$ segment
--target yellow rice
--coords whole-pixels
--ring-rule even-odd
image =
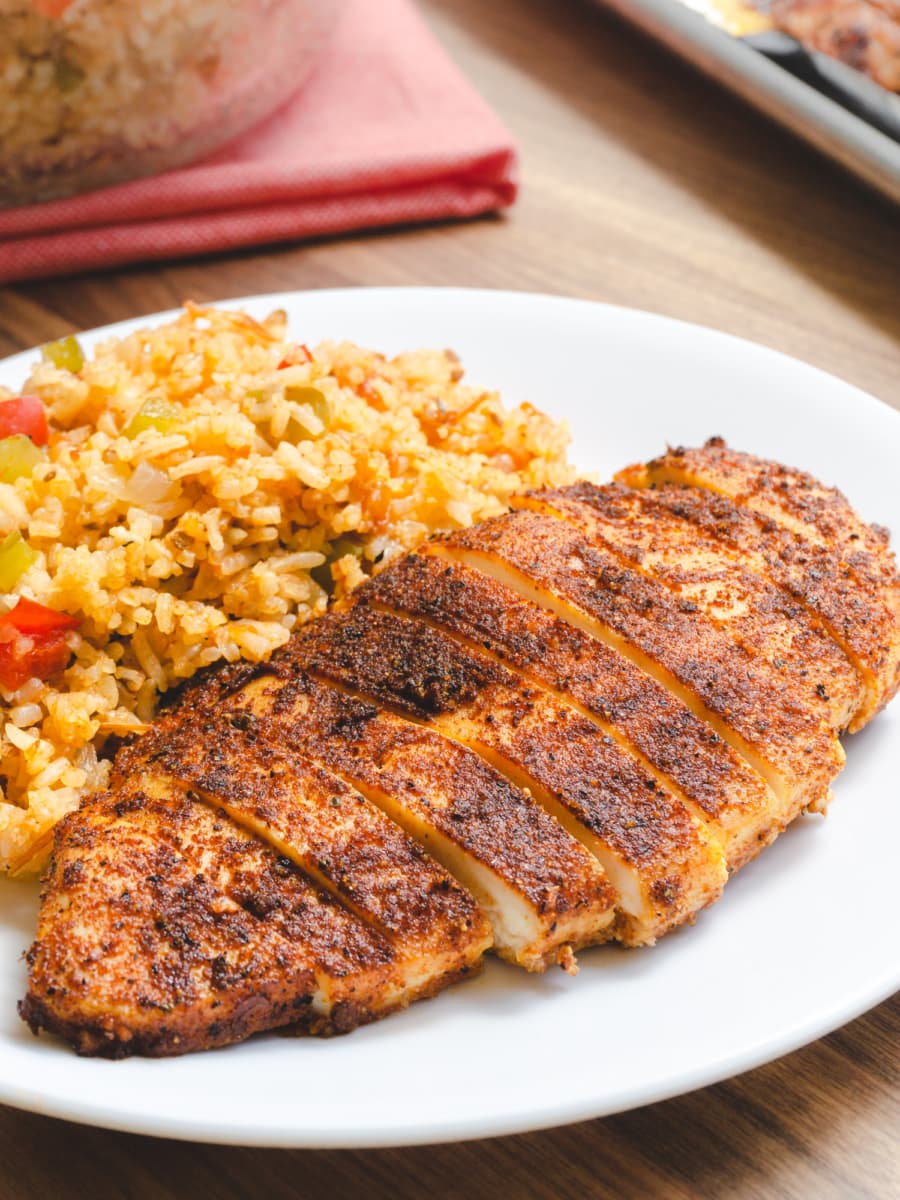
[[[325,610],[329,592],[344,593],[398,553],[413,548],[430,534],[462,527],[502,511],[511,495],[528,487],[568,482],[567,431],[526,403],[507,411],[494,393],[463,385],[461,364],[450,351],[417,350],[391,359],[344,342],[316,346],[310,363],[288,338],[284,313],[273,313],[262,325],[245,314],[189,306],[175,322],[104,343],[76,374],[42,361],[20,390],[44,400],[52,428],[45,459],[28,476],[0,486],[0,536],[18,528],[38,557],[9,594],[0,594],[0,611],[8,611],[22,595],[79,618],[69,667],[46,682],[33,678],[12,694],[0,686],[0,862],[14,872],[37,868],[45,856],[53,825],[88,792],[105,784],[114,740],[152,720],[160,695],[201,668],[222,660],[264,660],[299,625]],[[124,435],[149,399],[178,418]]]

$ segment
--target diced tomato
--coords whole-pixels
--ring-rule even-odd
[[[277,370],[283,369],[287,367],[308,363],[313,361],[313,356],[308,347],[304,344],[296,344],[289,348],[288,354],[279,362]]]
[[[65,634],[79,624],[77,619],[23,597],[9,613],[0,616],[0,683],[9,690],[16,690],[30,678],[46,679],[68,663],[70,652],[65,640]]]
[[[52,19],[57,19],[62,16],[75,0],[32,0],[32,5],[39,13]]]
[[[62,634],[38,642],[26,637],[16,637],[13,641],[0,643],[0,683],[11,691],[15,691],[31,678],[46,679],[66,666],[71,653]]]
[[[43,446],[47,444],[49,432],[45,408],[42,402],[37,396],[23,395],[0,403],[0,439],[20,434],[27,436],[36,446]]]
[[[17,631],[30,636],[41,636],[59,632],[65,632],[76,628],[81,622],[76,618],[21,596],[14,608],[0,617],[0,631],[6,626],[13,626]]]

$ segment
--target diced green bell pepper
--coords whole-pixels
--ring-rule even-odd
[[[85,72],[77,65],[64,58],[60,58],[56,62],[54,68],[55,81],[61,92],[67,93],[73,90],[85,79]]]
[[[133,439],[146,430],[153,429],[162,433],[170,432],[177,427],[183,419],[183,413],[181,409],[161,398],[151,397],[140,408],[123,432],[125,437]]]
[[[18,478],[30,475],[37,464],[43,460],[43,453],[25,434],[17,434],[0,440],[0,482],[13,483]]]
[[[42,354],[46,361],[61,369],[77,374],[82,368],[85,362],[84,354],[78,341],[74,335],[69,335],[61,339],[45,344],[42,348]]]
[[[18,530],[13,530],[0,543],[0,592],[10,592],[23,574],[38,559],[38,553],[31,547]]]

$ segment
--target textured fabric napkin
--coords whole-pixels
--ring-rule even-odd
[[[474,215],[507,206],[516,198],[515,151],[510,135],[437,45],[409,0],[350,0],[335,32],[309,80],[294,99],[262,124],[201,163],[159,176],[43,204],[0,211],[0,283],[154,259],[202,254],[234,247],[330,234],[353,229]]]

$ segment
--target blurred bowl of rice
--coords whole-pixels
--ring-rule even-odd
[[[261,323],[242,312],[188,305],[181,316],[157,327],[100,343],[88,359],[74,337],[47,346],[20,389],[0,391],[0,868],[20,873],[41,865],[56,821],[108,778],[108,757],[121,737],[142,732],[163,696],[204,667],[240,660],[262,661],[298,627],[391,560],[436,533],[457,529],[504,511],[512,495],[532,487],[570,482],[567,429],[526,403],[505,408],[497,394],[463,382],[463,367],[451,350],[415,350],[392,358],[348,343],[325,343],[311,348],[290,338],[282,311]]]
[[[8,207],[77,193],[176,168],[212,152],[266,117],[303,83],[341,10],[339,0],[0,0],[0,205]]]

